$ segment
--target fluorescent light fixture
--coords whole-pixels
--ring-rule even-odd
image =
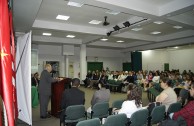
[[[162,33],[158,31],[154,31],[154,32],[149,33],[155,35]]]
[[[159,21],[154,21],[155,24],[163,24],[165,22]]]
[[[68,20],[70,17],[71,16],[59,15],[55,18],[61,20]]]
[[[70,38],[74,38],[76,36],[72,35],[68,35],[65,37]]]
[[[110,10],[109,9],[106,13],[114,15],[116,15],[120,13],[119,11]]]
[[[102,41],[107,41],[109,39],[102,38],[104,39],[99,39]]]
[[[49,33],[42,33],[42,35],[47,36],[51,36],[53,34]]]
[[[173,48],[177,49],[180,47],[177,46]]]
[[[119,43],[125,42],[121,40],[117,41]]]
[[[172,26],[174,27],[172,28],[179,29],[184,28],[181,26]]]
[[[69,1],[67,5],[76,7],[80,7],[84,4],[80,3]]]
[[[93,20],[88,23],[92,24],[99,24],[103,21]]]
[[[134,28],[130,30],[137,31],[143,30],[143,28],[142,28]]]

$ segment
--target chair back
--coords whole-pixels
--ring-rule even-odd
[[[92,119],[81,121],[76,124],[76,126],[101,126],[100,121],[101,120],[97,118],[93,118],[95,119]]]
[[[108,82],[110,85],[114,85],[115,84],[115,80],[108,80]]]
[[[86,118],[85,113],[85,109],[84,105],[71,105],[73,106],[69,106],[66,108],[65,115],[65,123],[67,119],[68,120],[73,120],[71,121],[76,120],[81,120],[79,119],[84,120]]]
[[[180,102],[175,102],[177,103],[172,103],[169,107],[167,111],[167,118],[170,113],[179,112],[177,111],[181,110],[182,105],[181,104]]]
[[[108,109],[109,111],[109,103],[107,102],[103,102],[99,103],[96,103],[92,108],[92,118],[97,118],[95,117],[99,118],[103,118],[108,116],[109,112]]]
[[[165,114],[165,106],[163,105],[159,106],[154,107],[151,113],[151,123],[154,124],[158,123],[164,120]]]
[[[148,109],[142,109],[140,110],[139,110],[135,112],[131,115],[130,122],[130,126],[139,126],[146,125],[147,124],[148,114]]]
[[[113,108],[121,109],[122,103],[125,101],[123,100],[124,99],[120,100],[113,101],[112,105],[112,109]]]
[[[104,125],[101,126],[126,126],[128,121],[126,114],[118,114],[116,115],[112,115],[108,116],[104,124]]]

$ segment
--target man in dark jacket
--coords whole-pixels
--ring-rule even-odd
[[[45,66],[45,70],[42,71],[40,78],[39,91],[40,107],[40,117],[44,119],[45,118],[49,118],[50,116],[51,115],[47,114],[48,105],[51,95],[51,84],[56,81],[58,81],[52,78],[50,73],[52,70],[52,68],[50,64],[46,64]]]
[[[72,81],[72,87],[70,89],[66,89],[63,93],[62,95],[61,106],[62,114],[61,112],[60,120],[62,121],[64,120],[65,112],[65,111],[68,106],[75,105],[84,105],[85,103],[85,93],[79,89],[78,88],[80,85],[80,80],[78,78],[74,78]]]

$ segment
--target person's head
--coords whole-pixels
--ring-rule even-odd
[[[133,83],[128,83],[128,88],[127,95],[131,94],[130,93],[130,92],[133,88]],[[129,96],[127,96],[127,97],[128,97]]]
[[[74,78],[72,81],[72,86],[75,87],[79,87],[80,83],[80,80],[78,78]]]
[[[34,72],[34,77],[37,78],[39,77],[39,73],[37,71],[35,74]]]
[[[140,107],[141,101],[141,97],[137,90],[136,89],[132,89],[134,90],[131,90],[129,94],[127,94],[127,100],[135,100],[135,103],[137,107]]]
[[[161,79],[161,88],[165,89],[171,86],[171,80],[168,79],[170,78],[164,77],[162,78]]]
[[[104,88],[105,88],[105,85],[101,83],[98,83],[98,87],[99,89]]]
[[[50,64],[46,64],[45,67],[46,70],[50,73],[52,70],[52,66]]]
[[[193,97],[194,97],[194,83],[191,83],[190,96]]]

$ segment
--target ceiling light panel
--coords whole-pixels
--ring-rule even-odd
[[[181,26],[172,26],[174,27],[172,28],[179,29],[184,28]]]
[[[142,28],[134,28],[130,30],[136,31],[140,31],[144,29]]]
[[[163,24],[165,22],[159,21],[154,21],[155,24]]]
[[[109,9],[106,13],[114,15],[117,15],[121,12],[118,11],[110,10]]]
[[[84,4],[81,3],[73,2],[74,1],[69,1],[67,5],[75,7],[80,7]]]
[[[72,35],[68,35],[65,37],[70,38],[74,38],[76,36]]]
[[[151,32],[150,34],[157,35],[157,34],[161,34],[161,32],[157,31],[153,31],[155,32]]]
[[[51,33],[42,33],[42,35],[47,36],[51,36],[53,34]]]
[[[99,40],[103,41],[107,41],[109,39],[104,39],[106,38],[102,39]]]
[[[56,19],[61,20],[68,20],[70,17],[71,16],[59,15],[56,17]]]
[[[121,43],[125,41],[119,40],[116,42]]]
[[[96,25],[101,23],[103,21],[93,20],[88,23],[92,24],[96,24]]]

